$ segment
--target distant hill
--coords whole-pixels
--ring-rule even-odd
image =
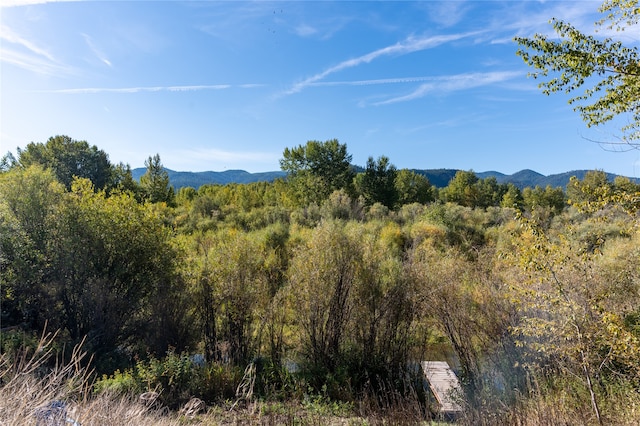
[[[411,169],[415,172],[424,176],[428,178],[429,182],[433,185],[439,188],[446,187],[451,179],[453,178],[458,170],[454,169],[431,169],[425,170]]]
[[[243,170],[229,170],[221,172],[208,171],[204,172],[183,172],[167,169],[171,185],[176,189],[183,187],[191,187],[198,188],[205,184],[218,184],[239,183],[243,184],[255,182],[270,182],[276,179],[286,177],[286,172],[278,171],[258,173],[250,173]],[[523,170],[510,175],[506,175],[497,171],[475,172],[480,179],[495,177],[498,183],[512,183],[520,188],[539,186],[543,188],[547,186],[565,188],[572,176],[582,179],[589,170],[577,170],[546,176],[532,170]],[[413,169],[413,171],[427,177],[431,184],[439,188],[445,188],[459,170],[455,169]],[[133,178],[137,180],[145,173],[146,168],[137,168],[132,170]],[[607,173],[607,177],[612,181],[618,175]],[[363,171],[364,169],[354,166],[354,170]],[[640,179],[630,178],[634,182],[639,183]]]
[[[244,184],[249,183],[264,181],[270,182],[278,178],[286,176],[285,172],[280,171],[257,173],[250,173],[243,170],[229,170],[221,172],[208,171],[204,172],[182,172],[165,169],[168,173],[171,185],[176,189],[183,187],[192,187],[196,189],[205,184],[217,184],[240,183]],[[139,180],[142,175],[146,172],[146,168],[137,168],[132,170],[132,175],[135,180]]]
[[[590,170],[576,170],[563,173],[550,175],[546,176],[532,170],[525,169],[510,175],[506,175],[497,171],[477,172],[476,176],[481,179],[489,177],[495,177],[498,183],[502,184],[507,183],[511,183],[520,188],[539,186],[545,188],[548,184],[552,187],[560,187],[564,189],[570,181],[571,177],[576,176],[581,181]],[[427,169],[425,170],[414,170],[415,172],[423,175],[428,178],[433,185],[439,188],[446,187],[451,179],[456,175],[457,169]],[[613,181],[618,175],[610,173],[606,173],[608,180]],[[635,178],[629,178],[634,182],[638,183],[640,180]]]

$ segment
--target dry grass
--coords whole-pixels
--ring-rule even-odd
[[[137,396],[125,397],[104,392],[98,395],[93,392],[90,379],[91,371],[83,367],[87,354],[78,346],[74,348],[67,363],[57,362],[51,365],[54,355],[52,347],[56,334],[42,335],[37,349],[24,352],[16,359],[0,353],[0,425],[70,425],[75,421],[77,425],[121,426],[126,425],[155,425],[159,426],[180,425],[320,425],[328,424],[343,425],[368,424],[361,419],[348,419],[330,415],[305,411],[299,404],[251,402],[239,407],[235,404],[206,408],[201,401],[194,399],[178,412],[171,412]]]
[[[279,402],[245,401],[241,404],[230,402],[212,407],[205,407],[203,402],[195,399],[176,413],[142,400],[139,396],[125,397],[104,392],[96,396],[92,389],[91,372],[83,367],[87,355],[79,346],[73,349],[66,363],[52,361],[54,355],[51,348],[56,335],[44,335],[35,351],[25,352],[16,359],[11,359],[5,354],[0,354],[0,425],[70,425],[61,418],[56,422],[43,422],[43,413],[56,413],[51,403],[64,404],[65,416],[83,426],[162,425],[379,425],[434,424],[420,420],[424,415],[416,397],[414,403],[391,392],[387,400],[364,398],[356,409],[362,416],[332,412],[323,406],[306,406],[297,401]],[[460,420],[460,424],[487,425],[542,426],[597,424],[588,405],[582,407],[573,400],[564,400],[561,394],[524,399],[500,413],[470,412]],[[625,425],[640,425],[640,395],[620,390],[620,394],[604,402],[606,424]]]
[[[51,366],[53,355],[52,345],[56,334],[46,334],[41,337],[38,347],[33,351],[24,351],[15,359],[11,359],[5,354],[0,355],[0,425],[64,424],[65,416],[82,425],[165,425],[179,424],[177,419],[171,419],[130,398],[118,398],[105,394],[93,398],[90,379],[91,371],[82,366],[87,354],[81,350],[81,345],[75,346],[66,363],[56,362]]]
[[[522,398],[512,406],[504,408],[498,412],[486,412],[469,410],[460,420],[460,424],[478,426],[586,426],[591,425],[598,426],[599,423],[590,405],[590,400],[583,398],[578,398],[565,390],[557,389],[546,394],[536,393],[527,398]],[[619,388],[619,392],[611,391],[606,398],[602,396],[601,405],[603,425],[627,426],[640,425],[640,396],[636,390],[625,391]]]

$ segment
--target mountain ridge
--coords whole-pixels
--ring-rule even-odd
[[[286,173],[282,171],[251,173],[244,170],[208,171],[199,172],[177,171],[165,168],[169,176],[170,183],[176,190],[183,187],[192,187],[197,189],[201,186],[207,184],[228,184],[233,183],[244,184],[256,182],[270,182],[276,179],[286,177]],[[544,175],[530,169],[524,169],[510,175],[495,171],[474,172],[478,178],[483,179],[493,176],[499,184],[511,183],[520,188],[540,186],[560,187],[565,188],[572,176],[583,179],[586,173],[593,170],[574,170],[556,174]],[[450,181],[460,169],[411,169],[411,170],[428,178],[431,184],[438,188],[446,187]],[[146,172],[146,168],[137,168],[132,170],[132,177],[137,180]],[[609,180],[613,181],[618,175],[605,172]],[[640,183],[640,178],[630,178],[633,182]]]

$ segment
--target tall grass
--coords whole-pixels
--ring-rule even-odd
[[[5,425],[64,424],[73,421],[84,426],[91,425],[178,425],[178,421],[141,403],[135,398],[118,397],[105,393],[97,396],[93,395],[91,383],[92,371],[85,367],[88,354],[82,350],[80,345],[75,346],[68,356],[55,354],[53,348],[56,334],[43,334],[36,348],[29,349],[25,348],[13,354],[6,353],[0,354],[0,424]],[[69,361],[63,362],[66,357]]]
[[[598,425],[600,424],[591,407],[588,391],[580,379],[572,376],[559,375],[538,383],[537,379],[530,382],[526,395],[519,395],[513,404],[500,406],[495,404],[479,407],[468,407],[463,416],[459,421],[462,425],[485,426],[572,426]],[[640,425],[640,395],[636,384],[621,379],[608,382],[600,381],[597,388],[601,404],[602,425],[621,426]]]
[[[232,401],[223,402],[205,411],[203,401],[194,399],[179,410],[171,411],[157,403],[146,402],[137,395],[105,391],[96,393],[91,370],[86,367],[89,363],[88,354],[78,345],[66,356],[54,352],[55,334],[43,334],[35,348],[0,354],[0,425],[67,425],[71,424],[108,426],[135,425],[216,425],[220,424],[299,425],[374,425],[434,424],[427,420],[431,415],[422,401],[423,397],[410,386],[403,394],[392,388],[366,391],[357,402],[345,405],[326,399],[309,397],[305,400],[268,401],[256,399],[246,395],[242,407]],[[557,380],[553,386],[532,388],[527,396],[523,395],[511,406],[469,408],[457,422],[463,425],[503,425],[526,426],[586,425],[597,423],[588,404],[571,383]],[[640,394],[632,384],[614,383],[603,388],[603,409],[605,424],[626,426],[640,424]],[[63,406],[64,416],[52,423],[43,421],[43,414],[54,412]]]
[[[54,352],[56,334],[43,334],[35,348],[25,347],[19,350],[0,354],[0,426],[35,425],[57,426],[73,424],[87,426],[155,425],[159,426],[204,424],[209,425],[227,424],[242,425],[282,425],[367,424],[362,419],[354,420],[307,409],[295,401],[273,403],[248,399],[241,410],[229,402],[204,410],[202,401],[193,399],[179,410],[171,411],[157,403],[160,399],[143,400],[139,395],[108,391],[95,392],[92,371],[85,366],[89,364],[88,355],[79,344],[66,356]]]

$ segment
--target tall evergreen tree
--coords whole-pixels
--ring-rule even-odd
[[[151,156],[144,162],[147,169],[145,173],[140,179],[145,198],[152,203],[164,202],[169,205],[173,205],[175,200],[175,192],[173,188],[170,184],[168,172],[163,167],[159,154],[157,154],[152,157]]]
[[[368,204],[380,203],[391,209],[394,207],[398,199],[398,192],[395,185],[396,181],[397,171],[394,165],[389,163],[389,157],[382,156],[375,160],[371,157],[368,158],[365,172],[357,177],[357,184],[358,188]]]

